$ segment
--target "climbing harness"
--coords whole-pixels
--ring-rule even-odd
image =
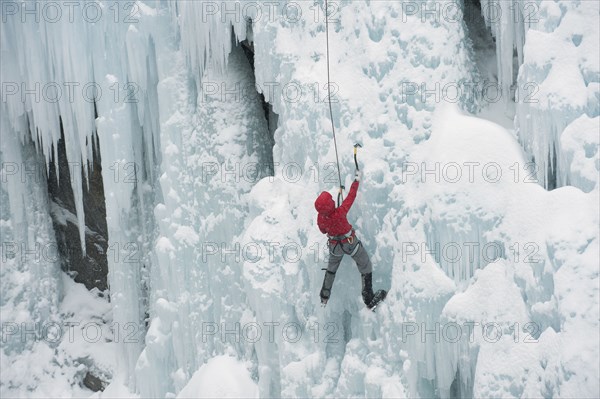
[[[344,255],[343,254],[350,255],[352,257],[357,253],[360,246],[362,245],[360,241],[353,247],[352,251],[348,252],[345,250],[343,246],[341,246],[342,252],[344,253],[340,255],[335,254],[335,250],[337,246],[341,244],[341,241],[338,241],[330,251],[330,255],[333,256],[337,257],[341,257]],[[352,244],[352,241],[348,243]]]
[[[356,246],[355,245],[354,249],[348,254],[352,257],[358,252],[359,248],[362,244],[361,242],[358,242]]]
[[[328,0],[325,0],[325,14],[326,36],[326,50],[327,72],[327,78],[328,100],[330,117],[335,150],[336,156],[336,160],[338,173],[339,185],[339,190],[337,200],[338,208],[343,200],[343,193],[344,187],[342,183],[337,145],[333,116],[331,101],[330,65],[329,46],[329,36],[328,13]]]
[[[341,236],[328,236],[328,244],[334,244],[332,249],[330,247],[330,255],[338,257],[344,256],[335,254],[335,249],[341,244],[347,243],[351,245],[355,242],[356,237],[354,229],[352,230],[345,234]],[[348,254],[346,255],[354,256],[357,252],[361,244],[360,240],[349,253],[344,249],[343,244],[341,247],[343,254]]]
[[[343,235],[339,236],[328,236],[329,242],[332,243],[343,243],[348,242],[346,243],[352,244],[354,240],[355,237],[355,233],[354,228],[347,233]]]

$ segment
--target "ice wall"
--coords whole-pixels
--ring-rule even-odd
[[[30,138],[29,126],[26,117],[20,118],[17,132],[8,127],[8,120],[3,113],[1,120],[3,133],[0,152],[2,186],[0,193],[2,199],[0,227],[2,242],[1,298],[3,334],[2,345],[3,355],[9,353],[18,353],[32,348],[34,340],[24,340],[17,332],[24,324],[32,331],[32,335],[39,332],[35,324],[58,320],[58,305],[61,298],[60,267],[49,208],[45,176],[44,159],[36,152],[35,145]]]
[[[434,344],[398,344],[395,330],[403,320],[436,320],[453,286],[447,279],[443,295],[433,288],[434,306],[425,294],[411,303],[409,317],[401,316],[380,331],[378,319],[360,312],[359,279],[348,266],[337,276],[336,295],[325,312],[319,312],[316,294],[323,278],[319,267],[324,259],[321,235],[304,222],[312,219],[312,198],[305,192],[332,187],[326,177],[333,155],[325,104],[324,15],[321,7],[298,2],[295,17],[282,18],[283,5],[274,9],[275,18],[255,17],[252,28],[256,86],[280,117],[273,154],[275,177],[261,181],[246,199],[245,194],[254,185],[243,175],[234,184],[236,162],[241,168],[266,157],[265,150],[250,143],[265,143],[251,136],[238,136],[240,129],[250,132],[264,128],[256,125],[256,102],[209,95],[210,83],[230,84],[249,81],[248,70],[238,69],[240,54],[228,53],[247,34],[245,25],[236,21],[231,35],[227,17],[217,13],[204,26],[190,22],[207,16],[199,3],[170,3],[171,18],[177,20],[181,50],[159,64],[159,84],[162,167],[160,199],[155,211],[159,234],[155,250],[157,261],[151,273],[150,325],[145,348],[136,364],[136,383],[129,386],[144,395],[157,396],[178,392],[205,359],[230,351],[253,362],[261,396],[346,395],[365,392],[371,395],[433,394],[439,369],[429,365],[437,350]],[[350,164],[350,143],[359,139],[365,146],[364,158],[373,160],[364,171],[374,185],[357,204],[361,234],[379,266],[375,284],[389,288],[389,276],[402,264],[392,261],[400,239],[393,227],[405,213],[402,195],[395,194],[388,178],[402,172],[401,163],[415,143],[428,138],[435,103],[423,93],[407,93],[407,86],[431,81],[454,82],[469,78],[471,71],[461,23],[434,20],[423,23],[421,14],[406,16],[398,3],[345,3],[332,29],[332,62],[335,73],[334,104],[344,166]],[[213,323],[220,329],[233,327],[236,322],[301,326],[302,340],[289,343],[278,329],[274,343],[264,338],[255,344],[235,341],[221,335],[206,337],[205,328]],[[332,322],[337,326],[335,342],[313,341],[309,328]],[[239,243],[242,248],[262,248],[260,261],[228,254]],[[282,249],[288,243],[305,255],[291,261],[289,247]],[[290,178],[290,166],[303,169],[299,179]],[[424,36],[423,25],[440,33]],[[300,89],[300,98],[292,96],[289,86]],[[365,53],[346,63],[348,54]],[[414,358],[413,368],[402,362],[410,357]],[[382,349],[388,344],[405,352]],[[386,243],[374,251],[376,241]],[[278,244],[271,259],[272,243]],[[422,279],[409,274],[406,280]]]
[[[397,396],[436,395],[442,370],[436,366],[436,358],[442,355],[437,344],[416,337],[402,340],[400,334],[402,323],[436,322],[445,303],[456,287],[431,261],[424,265],[419,260],[409,263],[402,261],[402,241],[425,242],[422,218],[407,195],[403,183],[403,164],[417,144],[429,137],[435,109],[440,101],[421,92],[422,84],[439,82],[440,87],[469,79],[473,71],[464,38],[462,18],[429,20],[419,11],[411,17],[397,2],[351,2],[342,6],[336,22],[331,24],[332,79],[336,85],[334,113],[343,177],[353,170],[351,145],[358,140],[365,146],[358,156],[363,162],[364,182],[351,217],[375,265],[374,286],[390,289],[386,305],[374,316],[365,311],[360,296],[360,278],[351,261],[345,260],[337,275],[332,297],[324,312],[320,310],[317,293],[322,282],[326,256],[323,252],[324,240],[314,225],[302,225],[303,220],[314,220],[311,203],[320,189],[335,189],[335,179],[328,178],[335,157],[324,95],[326,81],[323,14],[318,23],[306,22],[306,28],[258,24],[253,27],[258,85],[263,88],[276,77],[277,83],[297,82],[304,87],[321,87],[319,101],[311,99],[295,103],[284,97],[271,98],[281,124],[275,135],[274,160],[284,165],[294,163],[303,168],[302,189],[281,171],[276,176],[275,184],[261,183],[252,192],[257,212],[246,233],[247,241],[299,242],[304,258],[292,263],[281,255],[273,262],[245,263],[250,285],[260,300],[256,315],[258,322],[298,322],[304,326],[304,339],[292,347],[288,342],[277,342],[277,359],[270,361],[269,369],[280,369],[283,396]],[[336,342],[310,342],[315,321],[321,326],[332,321],[339,328]],[[306,3],[301,15],[313,16],[314,10]],[[422,10],[435,8],[435,2],[424,2]],[[471,98],[463,98],[465,107],[476,106]],[[258,357],[270,350],[258,348]],[[417,93],[407,90],[415,85],[420,89]],[[284,302],[275,309],[267,304]],[[268,47],[259,45],[268,41],[275,44]],[[315,146],[301,146],[307,140]]]
[[[227,72],[220,72],[209,65],[202,78],[203,88],[198,91],[189,91],[184,60],[182,56],[169,72],[175,73],[159,83],[161,114],[161,140],[165,167],[161,177],[162,199],[154,211],[160,231],[155,248],[158,263],[152,272],[151,320],[145,348],[137,364],[138,386],[142,396],[163,396],[169,392],[177,393],[200,366],[213,356],[231,351],[248,359],[252,358],[252,348],[245,346],[235,334],[223,339],[221,334],[207,334],[213,327],[235,329],[236,324],[247,318],[250,311],[243,288],[238,237],[248,213],[248,205],[244,196],[256,181],[272,173],[270,155],[272,145],[258,94],[253,88],[254,80],[250,65],[241,48],[237,47],[229,54]],[[226,84],[230,87],[243,84],[255,91],[243,96],[216,94],[209,90],[215,82]],[[178,376],[172,380],[163,378],[166,371]]]
[[[93,25],[79,19],[51,24],[3,24],[3,48],[17,57],[3,57],[8,81],[42,83],[88,82],[98,84],[104,94],[118,87],[119,102],[106,95],[88,102],[81,98],[71,103],[23,102],[15,95],[6,104],[11,124],[28,112],[34,122],[31,135],[35,140],[38,129],[45,156],[58,138],[58,117],[63,117],[68,160],[86,160],[90,150],[85,141],[97,128],[102,156],[110,247],[117,250],[109,259],[111,299],[115,324],[144,326],[148,312],[148,335],[142,327],[134,342],[119,343],[116,380],[145,395],[158,396],[178,392],[204,359],[229,350],[255,360],[262,395],[350,393],[365,389],[377,395],[388,389],[381,376],[391,380],[397,392],[404,392],[398,363],[387,364],[383,355],[369,361],[377,371],[364,388],[355,385],[355,376],[367,373],[345,358],[346,344],[354,336],[347,359],[365,360],[365,348],[381,346],[380,338],[366,346],[362,339],[377,333],[362,328],[357,305],[358,280],[348,271],[339,275],[337,289],[348,293],[331,302],[328,313],[314,316],[321,274],[313,261],[266,263],[263,268],[247,262],[202,260],[209,239],[219,245],[235,245],[235,236],[258,242],[252,228],[263,220],[275,234],[273,207],[262,204],[264,198],[279,198],[280,193],[295,192],[282,214],[301,225],[312,216],[310,200],[299,187],[328,188],[331,183],[322,179],[332,155],[325,110],[324,23],[322,5],[301,4],[295,15],[282,19],[284,4],[272,11],[280,17],[268,18],[252,14],[257,88],[280,116],[282,125],[276,134],[275,161],[281,165],[273,183],[255,194],[251,217],[246,217],[244,193],[253,185],[221,183],[221,168],[269,158],[250,134],[238,139],[238,133],[264,129],[255,118],[257,102],[237,103],[231,107],[205,100],[205,82],[249,79],[247,67],[232,78],[233,70],[226,65],[235,39],[246,39],[246,20],[233,20],[219,12],[208,16],[201,2],[171,2],[166,9],[161,4],[135,2],[126,11],[137,10],[138,22],[115,24],[104,19]],[[332,24],[333,67],[336,72],[336,123],[344,140],[342,162],[349,164],[348,142],[359,139],[368,147],[367,158],[379,152],[394,160],[390,165],[376,160],[366,174],[379,183],[363,200],[374,205],[359,223],[367,246],[377,242],[380,220],[398,220],[403,212],[389,214],[385,199],[392,189],[383,179],[384,173],[398,170],[411,145],[428,137],[431,111],[436,107],[418,93],[406,94],[407,85],[442,79],[455,81],[469,76],[461,24],[431,20],[424,25],[444,33],[425,36],[421,14],[406,16],[398,4],[357,2],[342,5],[338,21]],[[331,320],[343,328],[345,340],[314,346],[306,336],[300,347],[279,340],[278,344],[240,345],[218,339],[205,344],[195,332],[207,322],[236,322],[242,320],[264,322],[298,321],[307,329],[307,322]],[[300,243],[305,254],[321,237],[304,225],[298,233],[295,226],[277,242]],[[206,160],[217,164],[219,175],[212,188],[197,175]],[[286,166],[293,162],[304,169],[313,164],[316,175],[302,174],[301,183],[288,181]],[[386,238],[393,226],[389,224],[382,240],[389,242],[372,253],[374,260],[389,259],[397,243]],[[301,87],[302,100],[292,100],[282,87],[290,82]],[[375,281],[382,285],[395,266],[389,261]],[[225,113],[238,115],[240,126],[225,124]],[[308,389],[301,376],[308,372],[317,386]],[[341,62],[358,50],[367,55],[352,62]],[[78,219],[82,221],[81,191],[76,196]],[[29,38],[32,46],[16,46],[21,38]],[[327,363],[330,371],[323,376],[316,371]],[[81,177],[75,176],[74,191],[81,189]],[[290,289],[298,294],[292,302],[285,294]],[[398,209],[402,199],[397,199],[391,209]],[[428,372],[426,378],[435,380],[435,372]],[[299,208],[307,212],[300,218],[296,213]],[[273,82],[277,84],[273,92],[267,90]],[[281,306],[271,306],[276,297]],[[391,329],[385,333],[393,342]],[[99,115],[94,122],[94,105]],[[415,29],[404,29],[405,22]]]
[[[566,185],[573,185],[589,192],[597,186],[597,176],[600,169],[597,132],[600,127],[598,94],[600,81],[599,51],[595,37],[600,34],[598,24],[590,19],[600,13],[598,2],[550,1],[513,1],[482,0],[482,12],[496,39],[499,81],[507,101],[514,95],[517,104],[515,124],[518,130],[519,139],[528,155],[536,162],[540,184],[549,189]],[[577,165],[588,171],[582,175],[572,164],[577,157]],[[587,123],[575,122],[581,118],[591,120]],[[572,133],[578,129],[577,140]],[[518,58],[512,59],[515,51]]]
[[[88,41],[86,35],[87,31],[85,23],[82,18],[69,24],[49,23],[38,18],[22,19],[8,16],[9,11],[4,7],[2,28],[2,79],[5,84],[4,91],[7,101],[3,101],[3,111],[7,116],[7,125],[12,130],[18,130],[17,122],[29,113],[31,127],[29,131],[33,142],[37,142],[39,137],[40,146],[48,165],[53,147],[60,137],[59,119],[62,119],[65,130],[70,132],[65,142],[68,161],[84,165],[84,173],[87,167],[87,159],[91,157],[91,148],[86,147],[86,143],[91,137],[94,127],[93,103],[84,101],[69,102],[68,96],[58,95],[58,91],[67,88],[71,83],[90,82],[92,72],[89,54],[86,45]],[[82,173],[80,168],[73,168],[73,188],[82,248],[85,249],[84,218],[82,200]],[[71,62],[73,53],[81,56],[77,65]],[[32,2],[22,2],[23,6],[37,6]],[[25,90],[30,90],[33,94],[27,96]],[[22,82],[30,85],[21,87]],[[15,9],[19,3],[14,3]]]
[[[555,347],[557,341],[572,340],[591,343],[591,336],[598,323],[587,314],[595,315],[595,311],[567,315],[563,310],[578,294],[571,290],[568,294],[563,291],[567,280],[584,286],[597,279],[593,277],[595,266],[592,260],[597,250],[590,245],[598,240],[594,225],[598,215],[594,205],[598,197],[597,191],[587,194],[571,186],[548,192],[538,186],[535,181],[526,179],[511,166],[523,164],[523,155],[517,143],[508,131],[480,119],[460,115],[451,110],[439,114],[429,141],[414,152],[413,159],[428,163],[475,162],[480,165],[494,165],[495,171],[475,168],[469,176],[464,168],[461,180],[449,179],[419,181],[415,185],[427,225],[432,229],[451,233],[436,237],[440,246],[439,265],[456,283],[459,291],[444,304],[439,322],[449,330],[442,329],[439,350],[443,355],[436,358],[439,375],[439,391],[442,396],[453,394],[480,396],[552,396],[559,392],[572,389],[569,373],[581,382],[590,371],[584,365],[586,355],[557,367],[560,356],[572,357],[566,353],[571,349]],[[570,257],[581,267],[562,269],[562,260]],[[591,303],[598,302],[598,291],[589,287],[585,289]],[[493,359],[509,355],[511,360],[495,369]],[[594,383],[586,383],[580,389],[588,395],[599,387]],[[502,384],[503,375],[509,375],[510,384]],[[527,379],[519,383],[517,375],[526,375]],[[537,384],[530,381],[539,377],[544,383]],[[520,355],[526,358],[511,365]],[[475,270],[468,268],[474,259]],[[582,219],[584,214],[589,216],[587,222]],[[460,325],[459,335],[453,330]],[[577,324],[580,330],[572,328]]]
[[[59,119],[63,123],[67,157],[71,165],[71,183],[74,194],[82,246],[84,246],[84,218],[82,202],[82,173],[86,174],[92,149],[91,136],[97,130],[102,156],[103,177],[106,199],[109,246],[113,252],[109,257],[109,278],[115,321],[122,326],[130,322],[142,327],[145,313],[143,286],[140,282],[151,261],[148,246],[154,238],[151,219],[147,216],[155,205],[150,202],[155,190],[156,174],[155,169],[160,162],[157,110],[158,97],[156,93],[157,73],[155,45],[147,29],[162,27],[143,23],[144,18],[155,17],[155,11],[142,3],[131,3],[120,11],[116,23],[103,2],[93,2],[93,6],[101,13],[95,24],[79,11],[54,21],[44,13],[44,3],[27,1],[3,7],[2,48],[3,110],[3,142],[18,138],[23,142],[32,141],[48,161],[60,135]],[[122,346],[124,376],[133,367],[141,349],[131,344]],[[9,202],[19,201],[19,192],[8,185]],[[135,7],[135,24],[125,21]],[[37,237],[45,243],[53,242],[41,234]],[[47,287],[60,294],[60,286]],[[25,19],[25,9],[30,11],[29,17]]]
[[[187,1],[137,2],[122,10],[126,16],[134,10],[135,22],[104,19],[93,25],[82,21],[22,25],[17,21],[2,24],[2,81],[37,83],[95,82],[104,94],[90,102],[79,96],[75,102],[22,101],[18,94],[2,104],[2,158],[22,162],[37,144],[46,158],[59,135],[58,118],[64,118],[68,161],[86,160],[91,150],[85,142],[96,129],[100,141],[109,235],[112,320],[121,328],[132,322],[137,331],[133,341],[115,343],[117,364],[112,385],[147,398],[180,395],[202,365],[218,355],[232,355],[241,359],[264,397],[297,396],[441,397],[450,396],[547,396],[558,391],[567,396],[592,396],[597,390],[593,360],[598,358],[593,332],[598,329],[597,250],[597,141],[587,133],[597,125],[597,61],[582,58],[594,35],[568,36],[584,68],[576,72],[570,59],[528,49],[544,31],[581,25],[564,22],[593,10],[583,3],[541,5],[550,22],[529,28],[504,21],[492,27],[499,46],[499,59],[511,60],[515,45],[523,61],[518,79],[534,79],[545,90],[548,107],[519,104],[520,142],[538,163],[558,141],[567,179],[588,192],[567,186],[551,193],[508,177],[496,184],[494,174],[478,174],[477,182],[429,182],[421,170],[452,162],[497,162],[503,172],[526,159],[510,133],[491,123],[463,115],[459,109],[478,110],[477,95],[441,100],[443,88],[472,80],[475,73],[459,7],[452,19],[429,13],[452,2],[422,1],[415,10],[399,2],[336,2],[330,26],[334,119],[346,187],[353,171],[352,144],[358,140],[365,146],[358,154],[365,175],[350,217],[375,265],[374,286],[390,290],[386,302],[375,315],[364,309],[360,296],[360,279],[351,261],[343,260],[328,307],[321,309],[318,296],[325,264],[324,240],[314,224],[313,198],[322,190],[334,190],[337,184],[326,99],[325,39],[323,3],[297,2],[244,8],[245,2],[227,2],[228,14],[220,4]],[[2,236],[44,240],[52,234],[41,186],[2,186]],[[439,340],[439,322],[499,322],[502,341]],[[61,290],[50,264],[30,280],[39,295],[28,297],[38,318],[50,318]],[[502,244],[503,251],[488,259],[478,250],[474,259],[462,255],[457,263],[435,253],[435,244],[469,244]],[[558,99],[543,72],[550,68],[576,78],[573,90]],[[513,345],[515,323],[536,322],[540,346]],[[549,112],[574,121],[560,137],[550,138],[540,126]],[[271,138],[258,93],[262,93],[279,117],[279,125]],[[236,324],[262,326],[262,338],[254,343],[237,335]],[[11,262],[2,298],[21,298],[13,290],[13,270],[31,266]],[[503,87],[513,86],[515,71],[509,63],[499,65]],[[247,38],[254,51],[254,72],[237,43]],[[21,215],[22,190],[34,190],[26,208],[40,210]],[[495,368],[494,359],[507,353],[512,361],[527,356],[516,368],[510,361]],[[516,245],[536,244],[540,262],[527,262],[530,248]],[[526,384],[519,378],[522,373],[545,384]],[[74,190],[81,189],[81,175],[73,180]],[[268,326],[276,326],[274,340],[269,339]],[[579,341],[590,350],[580,357]],[[13,213],[7,218],[6,197]],[[516,384],[504,385],[506,374]],[[531,115],[531,128],[522,124]],[[449,101],[458,106],[441,109]],[[507,296],[505,306],[494,306]]]
[[[197,4],[193,2],[176,0],[169,0],[168,4],[172,17],[180,36],[180,46],[193,75],[199,84],[203,77],[205,69],[210,66],[216,71],[222,73],[226,68],[230,51],[235,44],[231,39],[232,35],[239,41],[246,39],[248,20],[256,17],[262,8],[251,3],[249,7],[242,1],[238,1],[222,4],[206,2]]]

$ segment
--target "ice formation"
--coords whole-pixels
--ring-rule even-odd
[[[599,2],[556,1],[494,0],[482,0],[482,12],[496,39],[499,80],[504,93],[514,93],[517,106],[516,124],[520,140],[529,156],[538,164],[542,185],[552,188],[571,184],[588,192],[596,188],[598,173],[584,177],[571,169],[574,147],[563,148],[563,134],[569,131],[569,124],[579,123],[572,128],[586,132],[577,144],[576,152],[583,151],[588,163],[598,170],[597,153],[591,148],[598,148],[597,129],[600,115],[599,100],[600,78],[598,74],[598,41],[594,38],[600,35],[600,26],[596,23],[588,23],[590,16],[600,13]],[[592,122],[584,126],[576,119],[587,116]],[[513,60],[513,52],[517,53],[517,59]]]
[[[275,397],[559,397],[598,397],[599,389],[598,239],[599,106],[598,1],[481,1],[480,8],[496,44],[496,70],[484,72],[469,35],[479,31],[461,10],[470,1],[370,1],[332,2],[330,27],[334,117],[346,187],[353,171],[352,144],[360,140],[364,179],[351,218],[375,265],[374,284],[390,292],[376,314],[362,308],[359,276],[350,260],[343,260],[329,305],[322,310],[318,295],[326,256],[323,237],[316,228],[313,201],[320,190],[335,190],[334,152],[326,103],[325,30],[323,2],[86,1],[54,20],[46,2],[30,1],[2,2],[2,76],[0,225],[2,236],[1,306],[3,334],[0,355],[2,396],[80,396],[92,393],[80,384],[90,369],[110,383],[99,396],[180,397],[221,395]],[[56,255],[31,259],[28,252],[55,242],[45,179],[63,128],[81,242],[85,251],[83,193],[87,189],[93,137],[99,138],[108,230],[110,302],[74,283],[62,272]],[[103,340],[41,340],[20,331],[21,323],[78,322],[73,331],[79,338],[88,322],[100,325]],[[480,91],[460,90],[495,74],[503,95],[500,104],[488,104]],[[513,118],[509,127],[478,117],[479,110]],[[82,10],[101,11],[92,22]],[[217,378],[224,367],[231,373]]]

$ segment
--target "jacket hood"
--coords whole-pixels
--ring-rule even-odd
[[[332,196],[329,192],[323,191],[315,201],[315,208],[319,214],[328,215],[332,213],[335,209],[335,204],[333,200]]]

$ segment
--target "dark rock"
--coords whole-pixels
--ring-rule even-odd
[[[102,391],[106,388],[107,384],[106,382],[89,372],[87,372],[83,380],[83,385],[89,389],[95,392]]]
[[[62,269],[78,283],[82,283],[90,290],[96,288],[104,292],[108,287],[107,281],[108,265],[107,258],[108,238],[105,203],[101,166],[100,150],[96,134],[93,135],[93,158],[88,165],[88,173],[89,182],[83,181],[83,199],[85,218],[86,232],[85,236],[86,254],[82,253],[76,214],[74,197],[71,185],[71,174],[70,168],[82,167],[81,162],[67,160],[64,136],[61,123],[61,138],[57,144],[58,159],[52,159],[50,164],[48,178],[48,191],[51,202],[50,207]],[[58,177],[56,173],[56,163],[58,163]]]

